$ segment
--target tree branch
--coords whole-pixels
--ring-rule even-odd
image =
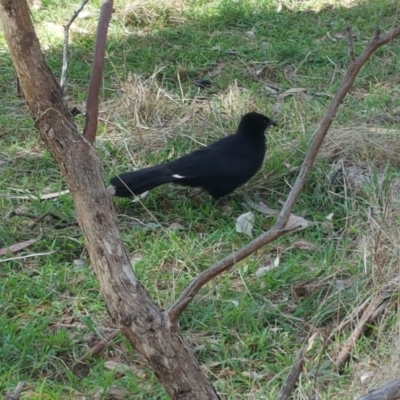
[[[26,1],[0,0],[0,21],[27,104],[42,138],[50,152],[60,167],[69,189],[75,206],[76,216],[85,239],[85,244],[91,260],[91,265],[99,283],[99,288],[110,316],[127,338],[135,350],[145,358],[171,398],[175,400],[218,400],[219,396],[197,361],[190,347],[180,333],[176,325],[172,325],[165,312],[154,303],[133,272],[129,258],[118,229],[117,218],[111,197],[107,192],[104,185],[100,160],[91,144],[77,131],[61,92],[60,87],[46,63],[33,27]]]
[[[286,400],[290,398],[290,394],[294,387],[302,371],[306,352],[306,346],[303,346],[298,353],[295,360],[285,381],[280,391],[276,400]]]
[[[84,0],[78,10],[74,12],[74,13],[69,21],[64,27],[64,36],[63,55],[62,74],[61,72],[60,86],[63,93],[65,93],[66,77],[67,70],[68,64],[68,55],[69,35],[69,31],[70,27],[76,18],[82,10],[89,0]]]
[[[380,388],[374,390],[365,395],[358,398],[358,400],[393,400],[400,399],[400,379],[391,382],[385,385]]]
[[[170,308],[168,312],[173,324],[177,319],[201,288],[208,282],[216,276],[227,270],[265,245],[271,242],[281,236],[289,232],[285,227],[296,202],[304,186],[318,152],[329,129],[334,119],[338,109],[344,98],[352,87],[358,73],[362,67],[374,52],[380,47],[400,35],[400,26],[382,36],[377,33],[359,57],[349,63],[348,70],[338,91],[332,100],[318,128],[314,134],[309,148],[303,161],[300,171],[292,188],[275,224],[272,228],[255,239],[247,245],[210,267],[195,278],[191,282],[178,299]]]
[[[102,0],[101,11],[97,30],[93,66],[87,97],[86,112],[86,122],[83,135],[91,144],[94,143],[96,136],[98,120],[98,107],[99,91],[100,89],[104,66],[105,50],[107,36],[107,32],[113,9],[113,0]]]

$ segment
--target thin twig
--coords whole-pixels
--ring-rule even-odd
[[[109,24],[113,10],[113,0],[102,0],[101,12],[97,29],[94,56],[93,68],[89,85],[86,106],[86,121],[83,135],[90,143],[94,143],[96,136],[98,120],[98,104],[100,87],[103,74],[107,33]]]
[[[303,367],[305,354],[306,354],[306,346],[303,346],[298,353],[295,360],[285,381],[278,395],[277,400],[286,400],[290,398],[290,394],[298,379],[301,373]]]
[[[62,93],[64,94],[65,90],[66,81],[66,77],[68,62],[68,55],[69,35],[69,31],[70,27],[76,18],[82,10],[89,0],[84,0],[83,2],[77,11],[75,11],[68,23],[64,26],[64,34],[63,57],[62,72],[61,74],[60,85]]]
[[[391,382],[379,388],[372,391],[365,395],[358,398],[358,400],[395,400],[400,399],[400,379]]]
[[[51,252],[36,253],[30,254],[23,256],[14,257],[5,259],[0,259],[0,263],[6,262],[10,261],[21,260],[32,257],[48,255],[55,253],[57,251],[49,251]]]
[[[285,228],[296,201],[304,186],[318,152],[341,103],[353,84],[359,71],[373,53],[380,47],[400,35],[400,26],[382,36],[375,37],[364,50],[362,54],[349,65],[347,73],[340,88],[333,98],[318,128],[314,134],[309,148],[305,156],[301,169],[275,224],[272,228],[229,256],[213,265],[192,280],[189,285],[183,292],[176,302],[171,306],[168,312],[172,323],[175,323],[177,319],[201,288],[204,285],[216,276],[227,270],[237,263],[250,255],[266,244],[289,232]]]
[[[400,282],[400,276],[396,276],[377,292],[372,296],[371,296],[358,307],[357,310],[363,310],[362,315],[359,321],[353,330],[336,359],[335,364],[338,369],[341,369],[350,355],[353,348],[365,330],[368,324],[376,320],[387,307],[393,294],[397,292]],[[329,341],[333,336],[333,331],[328,339]]]
[[[350,63],[353,63],[355,60],[354,44],[353,37],[353,33],[350,25],[348,25],[346,29],[347,36],[348,52]]]
[[[372,316],[377,308],[381,305],[382,300],[374,296],[371,302],[365,310],[362,315],[360,320],[357,324],[344,344],[339,354],[336,359],[335,364],[336,368],[339,370],[343,367],[350,355],[354,347],[364,332],[367,327],[367,324],[372,321]]]
[[[362,304],[355,309],[329,334],[327,341],[330,342],[334,339],[335,335],[340,334],[344,328],[353,323],[356,317],[363,313],[368,306],[373,296],[369,296]]]
[[[13,393],[7,394],[5,396],[4,400],[19,400],[22,390],[25,385],[25,383],[24,381],[20,381],[15,389]]]

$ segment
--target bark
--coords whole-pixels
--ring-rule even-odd
[[[400,399],[400,380],[398,379],[387,384],[380,388],[374,390],[365,395],[358,398],[358,400],[393,400]]]
[[[192,352],[180,334],[176,324],[171,323],[168,315],[155,304],[133,274],[128,255],[123,245],[117,226],[116,215],[111,198],[106,191],[103,181],[100,161],[91,145],[77,130],[61,94],[60,86],[46,64],[31,21],[26,0],[15,1],[9,0],[0,0],[0,19],[14,65],[30,111],[44,141],[52,155],[60,167],[69,187],[74,203],[78,222],[82,230],[93,269],[97,277],[101,293],[111,316],[136,350],[144,356],[172,399],[219,399],[216,391],[202,371]]]

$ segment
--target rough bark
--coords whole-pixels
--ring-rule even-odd
[[[30,111],[44,141],[52,155],[60,167],[69,187],[74,203],[78,222],[82,230],[93,269],[97,277],[101,293],[110,314],[136,350],[144,356],[172,399],[215,399],[219,398],[211,384],[201,370],[197,361],[182,337],[176,324],[171,323],[168,315],[155,304],[133,274],[128,255],[123,245],[117,226],[116,215],[111,198],[106,191],[103,181],[100,161],[90,143],[78,132],[63,100],[59,85],[46,64],[31,21],[26,1],[0,0],[0,20],[10,51],[13,62]]]

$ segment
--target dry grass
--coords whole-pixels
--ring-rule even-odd
[[[394,167],[400,166],[400,142],[398,139],[400,133],[399,129],[370,126],[365,125],[363,126],[345,126],[331,129],[320,154],[322,157],[330,159],[344,159],[349,162],[354,162],[359,165],[368,163],[378,168],[389,164]]]
[[[158,24],[168,24],[176,26],[182,25],[186,22],[185,13],[187,6],[185,0],[161,0],[157,1],[151,0],[137,0],[129,2],[121,1],[117,2],[116,12],[114,14],[114,19],[119,20],[127,31],[133,30],[141,35],[145,35],[151,31],[150,27],[153,27]]]
[[[127,80],[118,84],[116,97],[101,104],[101,120],[105,127],[106,135],[97,140],[111,141],[115,145],[120,145],[127,150],[132,159],[140,159],[143,152],[157,153],[170,141],[180,137],[188,139],[191,149],[206,145],[220,137],[233,132],[241,115],[249,110],[257,108],[246,91],[234,81],[226,90],[212,97],[205,97],[200,90],[192,96],[185,96],[181,90],[181,97],[174,93],[170,93],[158,83],[157,76],[162,70],[158,70],[147,79],[130,73]],[[222,126],[230,125],[231,129],[227,131]],[[172,159],[180,154],[169,154]],[[249,101],[243,101],[248,97]]]

